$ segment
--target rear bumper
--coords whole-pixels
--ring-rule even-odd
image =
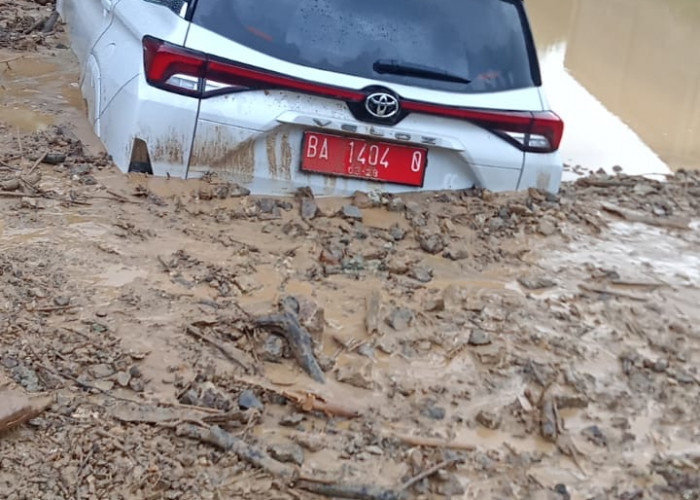
[[[349,195],[356,191],[380,191],[394,193],[421,190],[430,191],[467,189],[477,185],[496,192],[538,187],[554,192],[558,190],[561,177],[561,164],[557,154],[524,154],[491,133],[467,122],[417,115],[406,118],[399,126],[383,128],[356,122],[343,103],[277,92],[251,92],[200,101],[153,88],[139,75],[127,84],[107,107],[100,118],[102,140],[119,168],[126,172],[134,158],[134,142],[141,139],[146,145],[153,175],[196,178],[209,173],[247,187],[253,194],[280,195],[291,193],[302,187],[309,187],[320,196]],[[301,172],[303,131],[311,129],[334,134],[346,123],[356,124],[358,135],[394,142],[398,130],[411,138],[411,144],[420,145],[427,134],[435,145],[429,148],[424,184],[421,188]]]

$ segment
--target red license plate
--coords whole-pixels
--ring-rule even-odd
[[[427,149],[347,137],[311,132],[305,132],[304,136],[301,167],[302,171],[357,178],[375,181],[422,187],[427,159]]]

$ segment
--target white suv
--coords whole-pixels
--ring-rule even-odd
[[[58,0],[58,10],[69,27],[72,46],[82,65],[82,89],[94,129],[121,170],[192,178],[211,173],[249,188],[253,193],[284,194],[308,185],[318,195],[340,195],[354,192],[461,189],[478,186],[495,191],[536,188],[557,192],[563,167],[557,151],[563,132],[562,120],[550,110],[543,92],[537,56],[522,0],[151,0]]]

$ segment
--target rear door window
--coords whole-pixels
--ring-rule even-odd
[[[248,47],[271,56],[304,66],[383,81],[464,93],[476,93],[524,88],[539,84],[534,50],[521,0],[198,0],[192,22]]]

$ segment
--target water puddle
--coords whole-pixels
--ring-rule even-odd
[[[567,127],[561,149],[564,161],[578,172],[603,168],[610,173],[616,165],[633,174],[665,173],[672,169],[700,169],[700,22],[700,3],[690,0],[529,0],[527,6],[541,59],[544,84],[552,108],[564,118]]]

